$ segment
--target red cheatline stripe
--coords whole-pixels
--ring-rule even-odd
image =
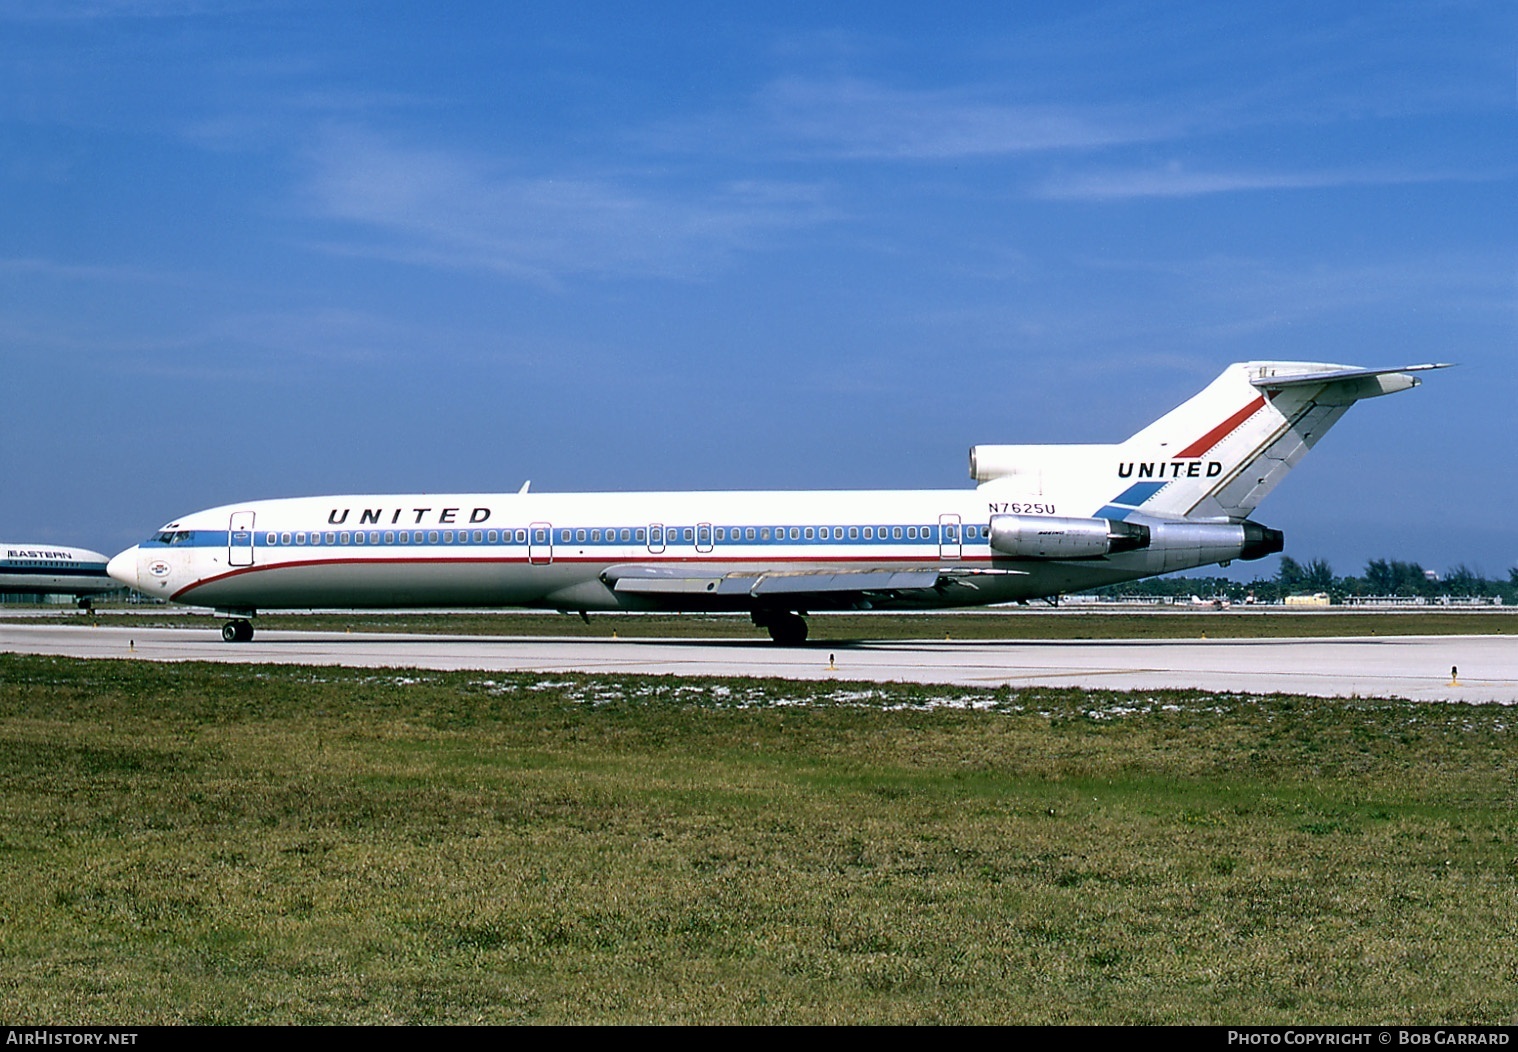
[[[1247,419],[1256,413],[1265,403],[1265,396],[1260,396],[1186,448],[1175,455],[1175,459],[1193,458],[1202,456]]]

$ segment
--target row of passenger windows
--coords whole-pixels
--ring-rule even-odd
[[[472,544],[527,543],[527,529],[518,530],[460,531],[358,531],[274,533],[270,531],[263,536],[265,546],[311,545],[388,544]],[[239,535],[233,532],[233,545],[237,544]]]
[[[673,544],[754,543],[796,541],[918,541],[958,543],[960,530],[957,525],[865,526],[749,526],[715,527],[704,524],[696,527],[658,526],[631,528],[560,528],[536,527],[531,530],[533,544],[572,543],[606,544],[631,543],[656,545]],[[527,544],[529,529],[502,530],[265,532],[265,546],[460,544]],[[968,525],[963,527],[963,541],[973,541],[989,537],[987,527]],[[251,537],[233,532],[233,544],[246,543]]]
[[[82,567],[88,565],[80,562],[50,560],[4,559],[0,561],[0,567],[54,568],[68,569]],[[94,566],[103,565],[95,562]]]

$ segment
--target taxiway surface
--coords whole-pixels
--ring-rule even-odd
[[[1157,641],[900,641],[842,643],[782,649],[762,640],[587,639],[273,631],[260,630],[252,643],[224,643],[215,630],[0,624],[0,651],[98,658],[543,672],[626,673],[918,682],[982,686],[1064,686],[1111,690],[1148,690],[1176,688],[1339,697],[1398,697],[1430,701],[1518,703],[1518,639],[1498,636],[1457,636]]]

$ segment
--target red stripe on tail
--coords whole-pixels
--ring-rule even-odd
[[[1207,433],[1199,439],[1175,455],[1175,459],[1195,458],[1203,455],[1266,404],[1264,396],[1260,396]]]

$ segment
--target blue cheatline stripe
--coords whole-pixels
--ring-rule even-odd
[[[1168,481],[1162,482],[1142,482],[1133,484],[1121,494],[1111,500],[1110,504],[1136,507],[1142,504],[1168,485]]]
[[[1159,482],[1143,482],[1133,484],[1098,511],[1093,517],[1118,521],[1123,521],[1141,505],[1170,484],[1167,480]]]
[[[11,576],[28,575],[54,577],[69,576],[106,578],[105,564],[97,563],[62,565],[29,565],[7,562],[0,562],[0,573]]]

